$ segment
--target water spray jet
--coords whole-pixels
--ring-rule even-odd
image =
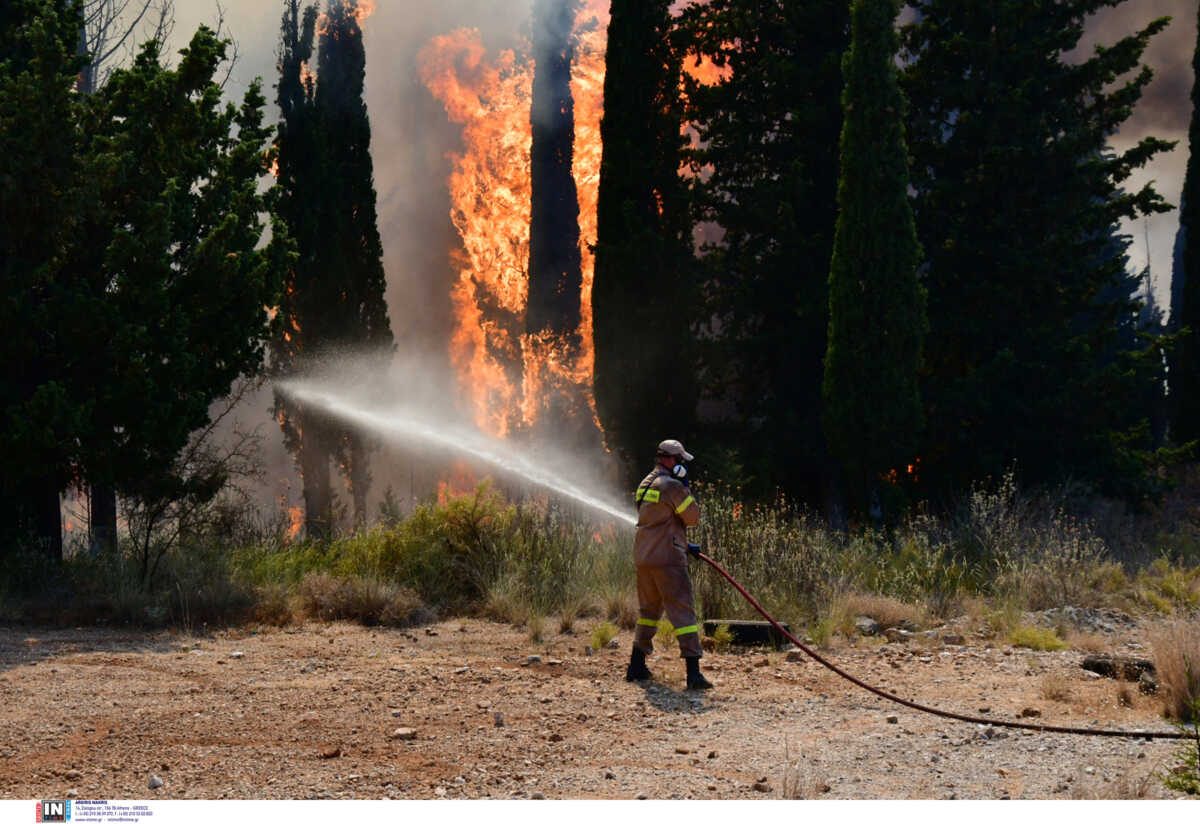
[[[503,472],[518,476],[557,495],[570,499],[631,526],[637,524],[634,515],[573,483],[560,473],[521,454],[510,445],[464,428],[421,419],[402,409],[381,409],[358,405],[332,392],[293,381],[277,384],[278,390],[297,401],[315,406],[338,418],[367,428],[381,435],[410,440],[417,440],[458,452],[484,462]]]

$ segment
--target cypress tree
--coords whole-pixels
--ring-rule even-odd
[[[1121,220],[1170,209],[1151,185],[1126,193],[1119,184],[1170,143],[1148,137],[1124,152],[1108,152],[1107,140],[1130,115],[1151,75],[1147,67],[1135,72],[1148,41],[1168,23],[1161,18],[1073,66],[1062,58],[1077,47],[1088,15],[1122,0],[1000,0],[988,4],[964,0],[916,0],[917,21],[901,31],[906,65],[901,81],[910,104],[908,128],[918,236],[926,255],[929,323],[922,391],[927,411],[927,436],[922,451],[922,482],[945,491],[1006,471],[1015,462],[1027,482],[1053,482],[1069,476],[1091,482],[1106,491],[1138,494],[1152,441],[1145,400],[1161,374],[1159,342],[1143,337],[1133,352],[1116,346],[1126,320],[1137,314],[1122,236],[1114,253],[1114,228]]]
[[[702,56],[729,73],[725,81],[712,85],[687,82],[687,119],[695,125],[697,148],[689,153],[695,224],[718,227],[717,237],[703,245],[696,285],[702,296],[698,385],[704,388],[700,403],[710,411],[704,423],[711,447],[729,454],[723,472],[753,493],[769,494],[779,487],[815,505],[827,493],[831,466],[821,427],[821,399],[829,304],[828,282],[835,218],[842,87],[841,59],[849,42],[849,0],[767,3],[757,0],[716,0],[687,8],[679,21],[681,44],[688,56]]]
[[[679,175],[683,142],[680,136],[681,104],[678,95],[680,62],[670,44],[670,0],[615,0],[611,6],[601,131],[603,149],[598,200],[595,275],[592,294],[595,348],[594,386],[596,406],[609,449],[618,456],[624,481],[634,480],[665,427],[685,438],[694,420],[696,400],[695,353],[690,327],[696,306],[691,278],[690,223],[686,193]]]
[[[1193,58],[1194,81],[1191,93],[1192,111],[1188,137],[1189,155],[1180,205],[1180,212],[1172,277],[1171,325],[1174,330],[1183,332],[1172,359],[1169,380],[1171,403],[1171,437],[1178,445],[1200,439],[1200,159],[1196,156],[1200,149],[1200,30]]]
[[[314,375],[329,367],[333,358],[366,353],[375,369],[385,368],[392,351],[392,336],[384,298],[385,283],[370,152],[370,126],[363,95],[366,58],[355,0],[330,0],[325,15],[319,18],[315,4],[302,8],[297,0],[286,0],[281,30],[278,93],[281,120],[276,144],[278,152],[279,206],[300,253],[288,276],[279,310],[283,326],[272,343],[272,371],[279,376]],[[373,443],[366,434],[277,393],[275,410],[284,432],[286,444],[296,457],[303,480],[306,534],[317,539],[331,536],[334,519],[331,462],[336,460],[350,484],[356,525],[365,523],[370,479],[368,456]],[[320,20],[317,72],[309,70]]]
[[[332,341],[339,347],[369,357],[372,371],[386,369],[394,349],[385,297],[386,283],[370,152],[371,130],[364,94],[365,54],[357,0],[329,0],[326,25],[320,32],[316,104],[324,148],[323,191],[319,201],[324,242],[318,246],[322,276],[341,290],[323,311],[333,315]],[[335,454],[350,487],[355,525],[364,526],[367,518],[367,498],[370,486],[369,453],[376,447],[373,438],[364,431],[342,425]]]
[[[895,58],[899,43],[893,26],[899,9],[897,0],[854,0],[851,10],[851,46],[844,59],[845,90],[837,221],[829,281],[830,321],[824,380],[824,426],[832,452],[841,462],[853,484],[851,500],[868,492],[875,478],[914,457],[923,416],[916,381],[925,326],[924,293],[916,275],[920,254],[908,192],[908,159],[903,126],[905,104],[898,85]]]

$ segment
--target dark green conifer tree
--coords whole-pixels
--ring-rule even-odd
[[[266,204],[257,184],[266,171],[268,133],[262,122],[263,96],[253,83],[239,108],[221,104],[221,89],[213,79],[228,45],[202,26],[172,69],[163,65],[156,42],[144,46],[129,69],[115,71],[101,92],[74,101],[62,92],[68,66],[74,66],[79,22],[54,2],[28,2],[26,25],[11,42],[30,44],[30,62],[5,60],[0,77],[0,116],[5,117],[4,140],[27,143],[25,159],[16,148],[4,155],[34,162],[16,174],[0,174],[6,186],[40,168],[48,191],[41,230],[52,243],[2,255],[14,269],[5,305],[15,325],[8,330],[19,346],[37,346],[32,360],[3,361],[5,483],[38,491],[38,502],[55,508],[38,532],[51,551],[59,541],[57,499],[68,479],[109,487],[138,499],[215,495],[215,489],[193,489],[176,472],[176,460],[191,434],[209,421],[208,410],[240,374],[253,372],[261,362],[267,326],[262,306],[276,302],[287,249],[286,231],[277,225],[271,243],[261,247]],[[36,88],[43,95],[16,120],[11,106]],[[68,152],[43,169],[38,162],[54,152]]]
[[[364,100],[365,56],[356,0],[330,0],[320,26],[316,77],[310,68],[318,20],[316,6],[301,8],[298,0],[286,0],[282,25],[279,64],[278,100],[281,113],[278,140],[279,209],[297,243],[299,256],[288,277],[281,307],[282,327],[272,346],[272,371],[278,375],[311,375],[342,355],[369,356],[376,369],[386,368],[394,346],[384,297],[385,285],[370,149],[370,125]],[[370,480],[368,457],[372,444],[367,434],[277,394],[276,410],[303,477],[306,533],[313,538],[330,537],[335,520],[330,461],[337,461],[349,482],[356,525],[365,524]]]
[[[821,398],[829,303],[828,279],[835,221],[842,86],[841,59],[849,41],[849,0],[766,2],[759,0],[716,0],[687,8],[680,20],[681,44],[690,59],[699,54],[729,74],[716,85],[687,84],[688,120],[695,124],[698,142],[691,155],[694,220],[701,228],[714,223],[718,232],[707,232],[697,282],[703,298],[699,384],[706,413],[706,435],[730,453],[725,473],[747,483],[748,493],[770,494],[779,487],[815,505],[827,493],[831,466],[821,426]]]
[[[618,456],[623,480],[636,480],[659,439],[669,436],[685,438],[690,434],[696,406],[696,364],[691,325],[695,320],[697,282],[692,275],[690,224],[686,191],[679,174],[684,143],[680,136],[681,104],[678,93],[681,64],[670,43],[671,23],[668,0],[614,0],[607,42],[604,112],[601,128],[603,148],[598,200],[595,276],[592,293],[595,349],[594,387],[597,410],[609,449]]]
[[[1169,379],[1171,415],[1171,439],[1180,444],[1200,439],[1200,156],[1200,31],[1193,59],[1194,82],[1191,93],[1192,111],[1188,137],[1189,155],[1180,205],[1180,212],[1172,278],[1171,326],[1174,330],[1183,331],[1172,358]]]
[[[1151,185],[1126,193],[1119,184],[1169,143],[1149,137],[1122,153],[1106,152],[1108,139],[1129,116],[1151,76],[1148,67],[1136,72],[1146,44],[1168,21],[1161,19],[1074,65],[1063,58],[1078,46],[1088,15],[1122,0],[997,0],[915,0],[916,21],[901,31],[906,67],[901,81],[910,105],[908,131],[918,235],[925,253],[929,324],[922,395],[927,408],[927,436],[922,450],[923,484],[953,490],[1016,465],[1026,480],[1037,483],[1075,477],[1111,492],[1137,493],[1152,444],[1144,401],[1147,387],[1162,376],[1157,341],[1143,339],[1138,349],[1113,355],[1122,325],[1137,309],[1122,282],[1130,279],[1125,254],[1112,254],[1113,227],[1122,219],[1170,209]]]
[[[0,282],[5,290],[0,305],[0,447],[5,469],[0,474],[0,555],[14,550],[18,534],[37,535],[47,556],[58,559],[62,553],[62,531],[59,496],[74,475],[74,455],[63,446],[74,442],[84,430],[84,416],[71,397],[59,371],[62,358],[61,251],[68,243],[80,203],[77,194],[80,138],[77,107],[72,92],[82,61],[73,54],[80,24],[79,10],[68,0],[19,0],[0,5]]]
[[[845,90],[837,221],[829,281],[830,321],[824,380],[824,426],[832,454],[842,463],[850,483],[850,502],[861,502],[877,487],[879,476],[914,459],[923,418],[916,377],[925,329],[925,295],[916,275],[920,256],[908,191],[908,159],[903,126],[905,103],[898,85],[895,59],[899,43],[894,28],[899,0],[853,0],[851,11],[851,45],[843,62]]]

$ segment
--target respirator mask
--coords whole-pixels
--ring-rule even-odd
[[[686,466],[681,462],[677,462],[671,471],[674,478],[681,481],[685,480],[688,475]]]

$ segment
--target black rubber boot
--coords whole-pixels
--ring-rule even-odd
[[[699,658],[690,657],[685,659],[687,671],[687,689],[692,690],[705,690],[710,689],[714,686],[701,674],[699,667]]]
[[[648,680],[652,678],[652,674],[646,666],[645,652],[635,647],[632,652],[630,661],[625,677],[627,681],[631,682]]]

